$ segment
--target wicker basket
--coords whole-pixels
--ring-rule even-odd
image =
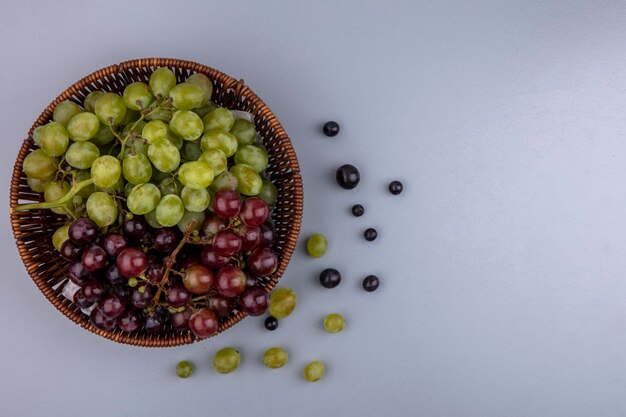
[[[22,170],[23,159],[35,148],[32,138],[33,130],[51,120],[54,108],[60,102],[68,99],[81,104],[88,93],[95,90],[111,91],[121,93],[126,85],[135,81],[147,82],[152,71],[158,67],[167,67],[175,71],[178,83],[194,72],[203,73],[213,81],[214,87],[212,100],[223,106],[252,113],[258,130],[269,155],[268,175],[278,189],[278,198],[273,215],[275,226],[275,240],[274,247],[279,259],[277,272],[266,282],[266,289],[272,290],[285,270],[296,245],[301,223],[303,207],[303,188],[297,158],[289,138],[276,117],[258,96],[243,83],[215,69],[193,62],[175,59],[151,58],[127,61],[101,69],[83,78],[68,88],[51,103],[36,120],[20,150],[13,170],[10,193],[11,223],[19,253],[29,274],[39,289],[56,308],[73,321],[89,331],[116,342],[149,347],[167,347],[193,343],[196,337],[189,331],[176,331],[170,327],[159,333],[140,331],[128,333],[117,329],[112,332],[103,331],[93,326],[80,309],[60,294],[66,281],[67,262],[62,259],[52,246],[51,237],[54,230],[65,222],[65,218],[46,210],[34,210],[22,212],[14,212],[15,205],[41,201],[41,195],[30,190]],[[230,315],[220,323],[219,332],[228,329],[246,316],[242,311]]]

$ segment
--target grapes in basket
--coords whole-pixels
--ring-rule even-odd
[[[268,154],[260,141],[251,114],[223,108],[211,101],[213,86],[208,77],[198,73],[177,84],[175,74],[167,68],[158,68],[151,75],[148,83],[132,82],[121,93],[92,91],[81,105],[68,101],[57,103],[52,121],[34,130],[33,137],[36,147],[24,160],[23,169],[31,189],[43,195],[44,202],[19,206],[16,210],[47,209],[67,218],[66,224],[57,229],[52,239],[55,248],[68,263],[66,295],[90,318],[92,324],[103,331],[121,330],[127,332],[142,330],[157,332],[170,326],[178,330],[191,330],[197,338],[212,337],[217,331],[221,320],[237,309],[251,315],[261,315],[268,309],[269,297],[262,284],[277,270],[278,258],[272,248],[273,232],[271,213],[277,197],[276,187],[263,175],[268,163]]]

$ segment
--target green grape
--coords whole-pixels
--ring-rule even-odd
[[[179,110],[191,110],[198,107],[201,107],[205,102],[202,89],[198,85],[184,82],[177,85],[171,89],[169,96],[172,100],[172,103],[175,108]]]
[[[84,198],[88,198],[91,194],[97,191],[95,184],[91,184],[78,191],[77,195],[78,195]],[[86,180],[91,179],[91,175],[90,170],[79,170],[76,174],[75,178],[75,182],[82,182]]]
[[[202,119],[204,126],[204,132],[207,132],[211,130],[215,129],[227,132],[233,127],[234,120],[234,116],[232,112],[225,108],[218,108],[205,115]]]
[[[262,182],[262,186],[258,196],[260,198],[263,200],[270,206],[274,205],[277,199],[278,193],[276,186],[270,181],[263,179]]]
[[[179,137],[172,132],[168,127],[168,130],[166,136],[166,140],[168,140],[179,150],[179,152],[182,147],[184,140]]]
[[[179,181],[172,177],[167,176],[169,177],[165,178],[158,183],[159,190],[161,191],[161,196],[170,195],[168,194],[180,195],[182,190],[183,186]]]
[[[151,90],[155,97],[160,98],[168,96],[171,90],[176,84],[176,78],[174,73],[170,69],[161,67],[155,70],[151,75],[149,79],[149,86]]]
[[[235,137],[239,145],[247,145],[253,142],[257,134],[256,129],[254,124],[247,120],[243,119],[236,119],[230,131]]]
[[[182,361],[177,364],[176,369],[176,373],[178,377],[183,378],[187,378],[192,375],[193,371],[193,367],[191,363],[187,361]]]
[[[171,130],[179,137],[186,141],[192,141],[197,139],[203,134],[203,123],[201,118],[193,112],[186,110],[179,110],[174,113],[170,123]]]
[[[64,125],[58,122],[47,123],[41,133],[40,139],[41,141],[41,148],[48,156],[59,156],[64,154],[69,144],[69,140],[68,133]]]
[[[95,114],[87,112],[81,112],[74,116],[70,120],[67,125],[67,131],[70,138],[75,141],[86,141],[95,137],[99,130],[100,126],[100,122]]]
[[[173,114],[173,109],[164,107],[159,107],[158,109],[154,109],[160,104],[156,101],[150,105],[148,114],[145,118],[150,121],[155,120],[160,120],[168,123],[171,119]]]
[[[148,143],[155,143],[166,138],[168,128],[167,124],[160,120],[153,120],[146,123],[142,130],[141,135]]]
[[[184,141],[184,142],[180,151],[181,155],[181,159],[188,161],[193,161],[198,160],[202,152],[200,142],[196,140],[197,141]]]
[[[259,174],[250,166],[243,164],[235,164],[230,168],[230,172],[237,178],[237,191],[241,194],[252,196],[258,195],[261,190],[262,184],[262,180]]]
[[[336,333],[342,331],[345,325],[345,321],[342,315],[335,313],[333,313],[326,316],[323,323],[325,330],[331,333]]]
[[[218,130],[212,130],[207,132],[202,136],[201,143],[202,150],[205,151],[211,149],[219,149],[223,151],[227,157],[230,157],[236,153],[238,144],[236,138],[232,134]]]
[[[60,199],[66,195],[70,190],[70,184],[65,181],[49,181],[44,188],[44,200],[47,202],[54,202]],[[73,204],[71,201],[67,203],[60,207],[56,207],[51,209],[54,213],[61,214],[65,214],[69,213],[67,209],[72,210],[73,208]]]
[[[126,113],[127,109],[122,98],[118,94],[107,92],[98,98],[95,104],[95,113],[104,125],[117,125],[121,123]]]
[[[164,227],[157,221],[156,216],[156,210],[153,210],[145,215],[144,217],[149,226],[156,229]]]
[[[185,186],[181,192],[181,198],[186,210],[194,212],[202,212],[208,208],[210,201],[210,197],[208,192],[206,188],[199,189],[195,189]]]
[[[262,172],[267,167],[268,163],[268,155],[266,151],[260,147],[253,145],[245,145],[240,147],[235,154],[234,158],[234,162],[238,164],[245,164],[250,166],[258,172]]]
[[[236,349],[232,348],[223,348],[216,353],[212,361],[213,367],[218,373],[225,374],[232,372],[237,369],[240,363],[240,354]]]
[[[155,168],[162,172],[170,172],[178,168],[180,161],[180,154],[175,145],[168,140],[161,140],[157,142],[150,144],[148,150],[148,156]]]
[[[93,163],[100,155],[100,151],[97,146],[90,142],[73,142],[68,148],[65,155],[66,160],[72,167],[80,169],[87,169],[91,167]]]
[[[98,131],[95,136],[90,141],[99,146],[103,146],[108,144],[115,139],[114,135],[109,126],[104,124],[100,124]]]
[[[123,99],[126,106],[127,107],[132,110],[139,111],[148,108],[152,101],[153,101],[153,97],[148,86],[142,82],[134,82],[125,87],[123,94]]]
[[[123,118],[121,122],[120,123],[121,126],[124,126],[131,125],[141,117],[141,115],[138,111],[127,109]]]
[[[72,204],[74,204],[76,206],[82,204],[83,200],[83,198],[79,195],[74,195],[72,198]]]
[[[126,142],[126,152],[129,153],[139,154],[143,154],[147,156],[148,152],[149,144],[140,137],[130,136]]]
[[[53,121],[57,122],[65,126],[66,126],[71,118],[82,111],[79,105],[69,100],[65,100],[57,104],[53,112]]]
[[[296,306],[297,300],[297,296],[295,292],[287,288],[277,288],[270,295],[270,303],[268,311],[270,315],[278,319],[283,319],[287,317],[292,313]]]
[[[28,185],[33,191],[41,193],[44,191],[46,183],[50,180],[51,176],[45,179],[39,179],[27,177],[27,183]]]
[[[209,187],[207,190],[209,194],[209,201],[214,201],[214,197],[216,192],[215,190]],[[213,209],[211,204],[210,203],[207,209],[212,212],[213,212]]]
[[[56,172],[56,168],[52,158],[46,155],[42,149],[36,149],[26,156],[23,163],[23,170],[27,177],[37,179],[47,179]]]
[[[153,172],[151,180],[151,182],[156,183],[172,178],[172,174],[163,172],[158,170],[157,168],[153,167]]]
[[[169,227],[176,225],[183,217],[185,210],[184,205],[180,197],[170,194],[161,198],[156,207],[156,218],[158,222],[164,226]]]
[[[214,174],[215,175],[221,174],[227,167],[227,158],[223,151],[219,149],[208,149],[200,154],[200,155],[197,159],[206,163],[211,167]]]
[[[320,258],[325,255],[328,248],[328,242],[325,236],[321,234],[313,234],[308,238],[307,243],[307,251],[309,255],[315,258]]]
[[[69,239],[68,230],[69,232],[69,225],[65,225],[56,229],[52,237],[52,240],[54,248],[58,251],[60,251],[62,245],[65,241]]]
[[[133,189],[134,189],[135,185],[129,182],[127,182],[124,186],[124,194],[127,198],[129,196]]]
[[[193,229],[195,231],[199,231],[205,219],[205,212],[197,212],[185,211],[185,212],[181,220],[176,224],[181,232],[185,232],[189,224],[194,220],[196,222]]]
[[[186,81],[187,83],[194,84],[200,87],[202,91],[203,97],[203,106],[211,100],[211,98],[213,89],[213,85],[211,81],[208,77],[203,74],[199,73],[195,73],[188,77]]]
[[[43,130],[45,125],[41,125],[34,129],[33,132],[32,137],[34,142],[39,146],[41,146],[41,134]]]
[[[127,124],[122,131],[122,135],[125,136],[130,132],[131,132],[131,134],[137,136],[141,136],[142,134],[143,129],[147,123],[145,121],[141,120],[142,121],[137,121],[133,123]],[[132,132],[131,131],[132,128]]]
[[[238,183],[237,179],[233,174],[228,171],[224,171],[215,177],[213,181],[210,186],[210,190],[211,189],[218,191],[225,189],[234,190],[237,188]]]
[[[201,161],[190,161],[181,165],[178,172],[178,180],[184,185],[196,189],[203,189],[208,187],[212,182],[214,177],[212,168],[205,162]]]
[[[136,185],[145,183],[151,180],[152,172],[152,166],[146,155],[140,153],[135,154],[128,154],[124,157],[122,166],[124,177],[129,183]]]
[[[112,196],[104,192],[98,191],[90,195],[87,200],[86,207],[88,217],[92,219],[98,226],[103,227],[109,226],[117,220],[118,214],[117,206]]]
[[[99,97],[105,94],[101,91],[93,91],[88,94],[85,99],[83,103],[86,112],[87,111],[93,113],[95,112],[95,103]]]
[[[194,112],[200,116],[201,118],[203,117],[214,109],[219,108],[219,106],[213,102],[209,101],[207,104],[199,108],[192,110]]]
[[[121,165],[118,159],[109,155],[106,155],[96,158],[91,167],[91,176],[96,186],[100,188],[108,188],[112,187],[117,183],[121,176]]]
[[[127,199],[127,205],[130,212],[137,215],[143,215],[155,210],[161,198],[161,193],[157,186],[151,183],[146,183],[135,186],[130,193]]]
[[[274,347],[265,351],[263,358],[263,362],[266,367],[274,369],[280,368],[286,364],[288,360],[288,356],[286,352],[282,349],[278,347]]]
[[[311,382],[315,382],[319,380],[323,377],[325,371],[324,364],[319,361],[315,361],[308,364],[304,369],[303,373],[305,380]]]

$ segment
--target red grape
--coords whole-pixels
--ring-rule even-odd
[[[273,243],[274,237],[274,228],[272,224],[267,221],[259,226],[261,233],[260,246],[264,246],[271,247]]]
[[[130,332],[134,331],[138,329],[142,326],[143,322],[143,318],[141,314],[134,310],[126,310],[122,315],[117,318],[117,323],[122,331]]]
[[[148,259],[145,253],[139,248],[130,247],[125,249],[118,255],[116,263],[118,269],[121,275],[127,278],[136,277],[145,271],[148,267]]]
[[[217,272],[216,281],[216,288],[219,295],[230,298],[235,297],[243,292],[246,287],[246,276],[241,269],[232,265],[226,265]]]
[[[186,256],[182,261],[181,265],[181,269],[186,269],[194,265],[200,264],[202,263],[200,254],[196,252],[194,252]]]
[[[116,265],[112,264],[107,267],[104,273],[105,278],[107,279],[110,284],[115,285],[122,285],[127,283],[127,279],[121,275]]]
[[[239,193],[233,190],[221,190],[214,194],[213,205],[213,210],[216,215],[225,218],[232,218],[236,216],[239,212],[241,208],[241,201]]]
[[[170,319],[173,325],[176,330],[187,330],[189,327],[189,320],[193,312],[192,308],[187,307],[181,312],[177,312],[170,315]]]
[[[68,230],[68,236],[70,241],[76,245],[81,247],[91,243],[95,242],[98,236],[98,230],[96,224],[91,220],[87,218],[79,218],[73,222],[70,226]]]
[[[93,304],[94,304],[95,300],[90,300],[85,297],[84,293],[82,288],[75,292],[73,297],[73,301],[79,308],[84,309],[90,308]]]
[[[148,229],[148,225],[144,218],[139,216],[134,216],[133,218],[125,221],[122,225],[122,229],[125,235],[130,238],[136,241],[143,239],[146,234]]]
[[[181,307],[188,304],[191,300],[191,294],[181,285],[174,285],[168,290],[166,300],[172,307],[176,308]]]
[[[211,270],[205,266],[197,264],[198,265],[193,265],[186,269],[185,276],[183,279],[183,284],[187,290],[193,294],[202,295],[206,294],[210,291],[214,284],[214,276]]]
[[[174,230],[173,228],[163,228],[159,229],[153,233],[153,240],[154,250],[165,253],[171,253],[175,249],[178,244],[179,240],[178,234]]]
[[[242,242],[240,237],[233,231],[229,229],[225,229],[218,232],[214,237],[213,242],[213,246],[215,253],[222,256],[226,256],[231,257],[237,254],[241,250]]]
[[[112,257],[116,257],[122,250],[126,248],[127,244],[127,240],[124,236],[117,234],[112,234],[112,233],[104,236],[102,240],[102,246],[108,255]]]
[[[153,298],[155,294],[154,286],[146,285],[143,293],[137,288],[132,289],[130,295],[129,300],[133,307],[140,309],[146,308],[150,305]]]
[[[80,259],[82,251],[82,247],[78,246],[71,241],[67,239],[61,246],[60,254],[62,258],[68,261],[72,261]]]
[[[243,222],[244,223],[249,226],[259,226],[266,220],[269,213],[269,209],[267,203],[259,197],[252,197],[246,199],[243,203],[241,208],[240,217]]]
[[[116,326],[116,319],[114,318],[108,317],[104,315],[100,307],[96,306],[90,313],[90,320],[92,324],[96,327],[101,330],[108,331],[112,331]]]
[[[161,262],[157,259],[152,256],[149,260],[149,265],[146,271],[145,270],[145,275],[149,282],[154,283],[160,283],[163,277],[163,266]]]
[[[222,297],[218,296],[211,296],[210,299],[210,309],[216,313],[218,317],[224,317],[228,315],[233,309],[233,303],[232,299]]]
[[[269,303],[269,296],[265,289],[258,287],[249,287],[240,295],[240,307],[245,313],[251,316],[258,316],[264,313],[268,309]]]
[[[215,215],[213,215],[206,218],[203,223],[200,230],[203,235],[208,236],[212,236],[221,230],[227,227],[229,223],[228,219],[221,218]]]
[[[84,268],[82,262],[78,261],[71,264],[68,270],[68,275],[70,280],[77,285],[83,286],[91,276],[91,273]]]
[[[85,283],[82,289],[84,297],[89,301],[95,302],[101,297],[104,292],[104,288],[102,284],[98,281],[93,278]]]
[[[208,245],[203,247],[201,254],[201,260],[203,264],[212,269],[218,269],[224,266],[229,262],[229,258],[225,256],[217,255],[215,251],[212,246]]]
[[[261,232],[259,227],[249,226],[245,224],[241,226],[239,234],[240,234],[242,242],[241,250],[248,251],[253,249],[257,247],[261,240]]]
[[[106,251],[100,247],[96,245],[92,245],[84,251],[81,260],[84,268],[90,272],[94,272],[102,269],[107,266],[108,262],[108,257]]]
[[[262,247],[254,250],[250,255],[247,261],[247,265],[249,272],[255,276],[268,276],[272,274],[276,271],[278,263],[277,255],[270,248]]]
[[[159,332],[163,329],[164,325],[164,320],[162,315],[157,313],[145,313],[144,316],[145,321],[144,326],[145,330],[152,333]]]
[[[120,316],[124,312],[125,308],[125,304],[123,299],[119,296],[115,294],[110,294],[100,301],[99,306],[102,313],[106,316],[112,318],[116,318]]]
[[[214,312],[207,308],[203,308],[192,314],[189,320],[189,326],[191,330],[196,336],[198,338],[205,338],[216,334],[219,326],[218,319]]]

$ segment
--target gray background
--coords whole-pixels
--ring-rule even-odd
[[[0,7],[0,109],[2,140],[2,285],[0,291],[0,414],[6,416],[153,415],[286,416],[626,416],[626,163],[626,4],[621,1],[456,1],[354,2],[134,1],[3,1]],[[176,56],[204,63],[246,80],[280,118],[298,150],[305,183],[306,207],[302,233],[324,232],[332,245],[327,257],[314,261],[299,250],[280,284],[296,289],[300,297],[296,313],[272,333],[263,330],[261,319],[249,319],[218,338],[182,348],[151,350],[118,345],[85,332],[53,309],[29,279],[12,242],[7,210],[9,174],[22,139],[37,115],[64,88],[93,70],[131,57]],[[215,374],[208,362],[218,347],[238,346],[244,357],[241,369],[227,377]],[[343,191],[331,180],[337,165],[349,162],[361,168],[362,184],[354,191]],[[291,362],[281,370],[265,370],[258,360],[265,347],[286,346]],[[327,362],[327,375],[321,383],[308,384],[300,377],[303,365],[314,358]],[[343,285],[330,292],[315,282],[318,271],[332,265],[344,272]],[[349,323],[342,334],[328,335],[319,327],[322,316],[333,311],[344,313]],[[172,367],[183,358],[196,362],[196,373],[188,380],[177,380]],[[377,273],[383,281],[378,293],[367,294],[358,287],[363,275]],[[337,118],[344,130],[332,140],[319,134],[320,122]],[[384,188],[394,178],[404,180],[406,193],[394,198]],[[359,235],[368,225],[379,228],[380,238],[367,244]],[[356,201],[365,204],[367,213],[357,220],[347,210]]]

